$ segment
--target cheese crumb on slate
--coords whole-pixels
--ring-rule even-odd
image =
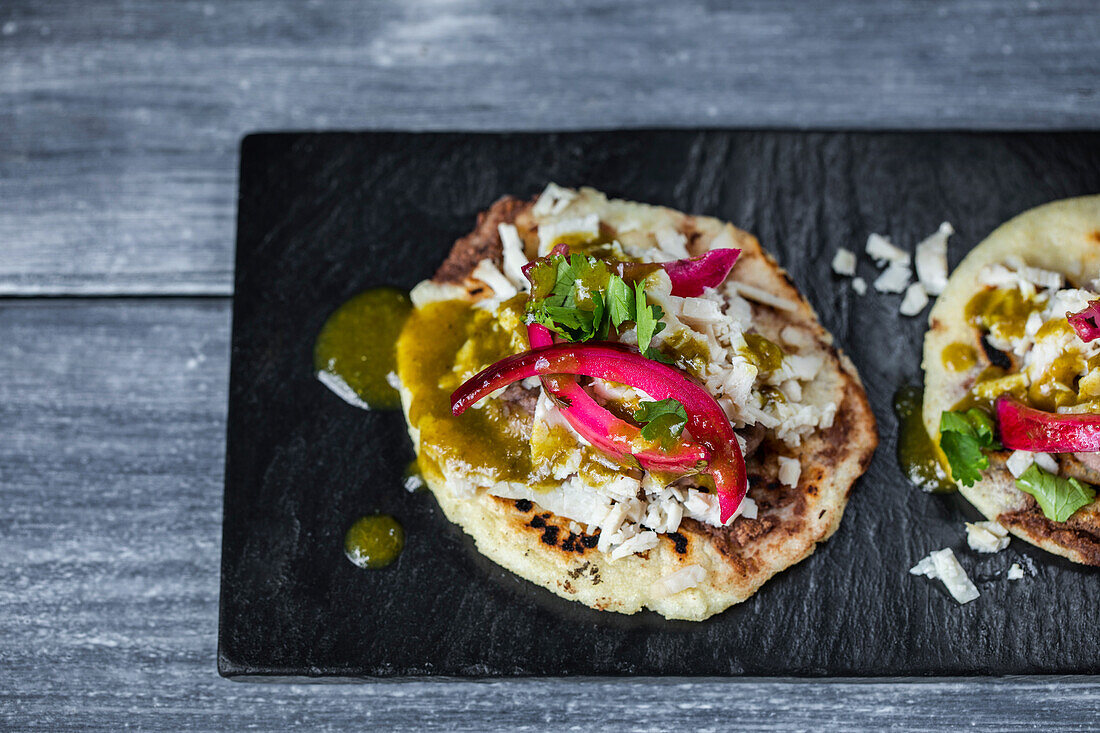
[[[912,272],[910,268],[905,264],[895,262],[890,264],[874,282],[873,286],[877,291],[885,293],[901,293],[908,287]]]
[[[1023,568],[1017,563],[1015,563],[1007,570],[1007,580],[1013,581],[1023,579],[1025,575]]]
[[[929,295],[940,295],[946,286],[948,277],[947,244],[949,236],[955,233],[951,224],[943,221],[937,231],[918,244],[916,248],[915,263],[918,279]]]
[[[419,475],[413,474],[406,477],[403,482],[404,489],[410,493],[414,493],[425,487],[424,480]]]
[[[976,599],[980,596],[978,590],[970,580],[962,567],[958,562],[950,548],[946,548],[932,552],[908,571],[913,575],[923,575],[931,579],[939,578],[950,593],[958,603],[964,604]]]
[[[1010,539],[1008,530],[996,521],[983,521],[975,523],[966,523],[968,545],[974,550],[981,553],[993,553],[1001,551],[1008,546]]]
[[[876,233],[871,233],[868,238],[866,246],[866,253],[880,263],[885,262],[908,266],[911,261],[910,255],[890,242],[886,237]]]
[[[859,295],[865,295],[867,291],[867,285],[865,280],[861,277],[856,276],[852,281],[852,289]]]
[[[831,265],[834,272],[839,275],[846,276],[854,276],[856,267],[856,255],[850,250],[842,247],[837,250]]]
[[[919,281],[908,286],[899,308],[901,314],[907,316],[914,316],[920,313],[929,302],[929,297],[924,287]]]

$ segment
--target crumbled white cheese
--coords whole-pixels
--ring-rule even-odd
[[[1054,318],[1060,319],[1071,313],[1080,311],[1086,308],[1090,301],[1097,298],[1097,291],[1093,291],[1071,288],[1067,288],[1056,292],[1050,300],[1048,305],[1043,314],[1047,320]]]
[[[831,264],[833,270],[836,274],[844,276],[854,276],[857,262],[855,254],[850,250],[840,247],[835,254]]]
[[[538,231],[540,242],[540,253],[547,254],[559,240],[570,235],[578,235],[589,238],[595,238],[599,233],[599,220],[597,214],[590,214],[583,217],[571,218],[539,224]]]
[[[414,307],[421,308],[430,303],[449,300],[458,300],[467,298],[467,292],[465,288],[457,284],[451,283],[437,283],[431,280],[423,280],[413,287],[410,293],[410,299]]]
[[[385,376],[385,380],[390,387],[396,391],[400,392],[402,387],[402,383],[397,373],[391,370]]]
[[[670,596],[688,589],[695,587],[705,580],[707,573],[703,567],[697,564],[692,564],[666,575],[654,582],[653,587],[654,594],[660,597]]]
[[[679,315],[680,319],[694,326],[709,323],[716,323],[725,319],[719,304],[711,300],[700,298],[684,298],[682,302]]]
[[[515,226],[511,224],[501,223],[498,227],[498,232],[501,238],[503,255],[503,273],[519,291],[527,291],[530,287],[530,283],[524,275],[522,269],[528,262],[524,252],[524,245]]]
[[[425,484],[423,478],[417,474],[412,474],[404,478],[403,485],[407,492],[414,493],[423,488]]]
[[[907,265],[894,262],[890,264],[874,281],[873,286],[877,291],[885,293],[901,293],[907,288],[912,274],[911,270]]]
[[[798,304],[793,301],[773,294],[766,290],[730,279],[727,284],[727,290],[747,299],[784,311],[792,312],[798,310]]]
[[[797,486],[800,477],[801,469],[801,464],[797,458],[783,456],[779,456],[778,461],[779,463],[778,476],[780,483],[793,488]]]
[[[923,285],[918,281],[909,285],[899,307],[899,312],[905,316],[914,316],[920,313],[929,302],[929,297]]]
[[[1007,547],[1010,540],[1008,530],[996,521],[983,521],[975,523],[966,522],[968,545],[974,550],[981,553],[993,553],[1001,551]]]
[[[642,552],[653,548],[657,546],[659,540],[657,532],[651,531],[645,531],[637,534],[625,541],[612,551],[610,555],[610,560],[615,561],[633,554]]]
[[[866,253],[880,263],[884,262],[907,266],[911,263],[911,255],[890,242],[887,238],[876,233],[870,233],[866,245]]]
[[[865,295],[867,291],[867,285],[865,280],[861,277],[857,277],[853,278],[851,285],[854,291],[859,295]]]
[[[537,217],[560,214],[577,196],[577,192],[571,189],[561,187],[550,181],[532,208],[532,214]]]
[[[940,295],[946,286],[948,276],[947,245],[949,236],[955,233],[951,224],[943,221],[937,231],[918,244],[916,248],[915,261],[916,270],[918,279],[928,294],[933,295]]]
[[[781,384],[779,388],[788,402],[801,402],[803,398],[803,390],[800,382],[794,379],[788,379]]]
[[[1020,450],[1015,450],[1006,461],[1006,467],[1015,478],[1019,478],[1032,464],[1036,464],[1042,469],[1050,473],[1057,474],[1060,469],[1057,461],[1051,454],[1043,452],[1032,452]]]
[[[957,602],[964,604],[978,598],[980,594],[959,563],[950,548],[945,548],[931,553],[908,571],[914,575],[923,575],[929,578],[940,579]]]
[[[1008,457],[1005,464],[1010,473],[1016,478],[1023,474],[1034,462],[1034,454],[1028,451],[1016,450]]]
[[[742,516],[748,519],[756,519],[758,516],[758,506],[754,500],[746,496],[743,499],[737,510],[735,511],[734,518],[738,516]],[[727,524],[732,523],[731,519]]]
[[[339,397],[349,404],[356,407],[367,410],[371,409],[369,405],[359,397],[358,393],[341,377],[326,370],[318,370],[316,374],[317,379]]]
[[[1044,323],[1041,313],[1038,311],[1032,311],[1029,315],[1027,320],[1025,323],[1025,335],[1033,339]]]
[[[1009,288],[1016,287],[1027,297],[1034,296],[1037,289],[1044,289],[1055,290],[1062,287],[1065,278],[1059,273],[1027,265],[1017,257],[1008,257],[1003,264],[994,264],[983,268],[979,275],[979,282],[986,285]]]
[[[668,254],[671,259],[683,259],[689,257],[686,247],[687,239],[685,235],[678,231],[670,227],[664,227],[659,229],[655,232],[655,236],[659,249]]]
[[[1034,285],[1023,278],[1016,272],[1000,264],[995,264],[983,268],[979,274],[978,279],[980,284],[1004,288],[1018,287],[1026,295],[1032,295],[1035,291]]]
[[[796,348],[807,348],[813,345],[814,341],[812,334],[804,328],[792,325],[787,325],[780,332],[780,338],[786,344]]]
[[[720,519],[720,507],[718,497],[713,494],[706,494],[690,488],[683,502],[685,516],[713,526],[722,526]],[[754,500],[746,496],[732,516],[725,524],[729,525],[738,517],[743,516],[749,519],[756,519],[758,515],[758,507]]]
[[[1061,288],[1064,282],[1063,276],[1060,273],[1025,265],[1021,265],[1017,267],[1017,271],[1021,277],[1041,288],[1055,290]]]
[[[1058,474],[1060,470],[1058,462],[1051,454],[1043,452],[1036,452],[1034,455],[1034,462],[1042,469],[1053,474]]]
[[[1022,567],[1017,563],[1013,563],[1007,571],[1007,579],[1011,581],[1019,580],[1025,578],[1025,573]]]
[[[500,302],[515,296],[518,292],[516,288],[503,274],[490,259],[482,259],[471,273],[473,277],[487,285],[493,292],[492,301]]]
[[[561,413],[557,406],[544,390],[540,390],[535,407],[534,419],[535,423],[544,423],[548,428],[562,427],[570,431],[575,439],[583,446],[589,446],[588,442],[578,434],[574,432],[571,426]]]

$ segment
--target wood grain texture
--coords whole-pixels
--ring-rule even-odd
[[[718,730],[734,721],[743,730],[958,729],[975,725],[996,730],[1088,729],[1096,721],[1100,684],[1091,678],[1027,678],[940,680],[587,680],[299,685],[234,683],[218,677],[215,668],[218,575],[230,304],[226,300],[0,301],[0,363],[11,366],[0,381],[0,599],[0,729],[65,731],[95,729],[285,729],[296,724],[319,730],[373,727],[384,730],[593,729],[620,730]]]
[[[684,126],[1060,128],[1094,127],[1100,116],[1095,80],[1100,72],[1100,16],[1091,0],[949,0],[933,3],[884,0],[689,2],[614,0],[556,3],[517,3],[506,0],[411,0],[399,3],[346,0],[242,0],[233,3],[112,0],[7,1],[0,13],[0,294],[230,293],[237,144],[243,133],[260,129],[566,129],[635,126]]]
[[[0,5],[0,294],[230,294],[237,148],[240,135],[257,129],[532,129],[670,125],[677,126],[1072,128],[1097,126],[1100,18],[1088,0],[906,2],[758,0],[738,4],[612,0],[551,5],[490,0],[165,2],[8,0]],[[229,301],[63,301],[0,301],[0,680],[0,729],[35,730],[364,728],[457,730],[570,728],[715,730],[733,724],[745,730],[956,729],[978,725],[1000,730],[1094,729],[1100,684],[1079,678],[907,681],[585,681],[356,685],[247,685],[218,679],[214,666],[229,319]]]

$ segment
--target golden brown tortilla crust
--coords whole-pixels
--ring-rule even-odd
[[[658,547],[639,555],[645,561],[655,552],[671,555],[680,567],[703,562],[710,570],[707,581],[725,594],[706,611],[668,610],[651,602],[648,606],[672,618],[703,618],[750,597],[770,576],[802,560],[836,531],[855,480],[868,468],[878,441],[874,418],[854,365],[832,345],[832,338],[819,323],[814,312],[784,272],[751,235],[735,228],[736,246],[742,250],[734,275],[798,304],[795,314],[754,305],[754,317],[762,329],[775,334],[785,325],[797,325],[809,332],[828,360],[823,370],[837,374],[840,399],[832,427],[805,437],[802,447],[794,451],[775,441],[767,440],[748,462],[749,494],[758,504],[758,518],[739,517],[730,527],[717,528],[686,518],[677,532],[661,536]],[[595,549],[599,536],[570,530],[577,524],[543,510],[531,501],[504,499],[481,493],[479,512],[489,512],[505,525],[511,542],[539,554],[543,564],[561,569],[553,581],[527,576],[562,596],[602,609],[634,611],[613,594],[601,595],[600,586],[611,571],[607,557]],[[501,264],[502,249],[497,227],[501,223],[515,223],[530,257],[537,250],[537,237],[530,210],[533,203],[505,196],[480,215],[475,230],[458,241],[432,281],[459,284],[476,296],[481,285],[468,274],[483,257]],[[803,468],[797,487],[788,487],[778,481],[779,454],[798,456]],[[688,239],[688,251],[698,255],[696,219],[685,216],[679,229]],[[439,497],[444,479],[428,474],[428,484]]]

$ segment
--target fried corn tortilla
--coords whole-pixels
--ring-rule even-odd
[[[954,272],[930,313],[922,364],[925,372],[924,423],[933,439],[938,443],[940,416],[967,396],[983,371],[992,364],[979,329],[969,324],[965,309],[974,296],[990,286],[981,280],[987,268],[1018,260],[1027,266],[1062,274],[1068,287],[1088,287],[1100,270],[1100,195],[1054,202],[1023,213],[999,227],[967,255]],[[991,466],[972,487],[960,486],[961,493],[987,518],[998,521],[1014,535],[1037,546],[1080,563],[1100,566],[1100,500],[1079,510],[1064,523],[1047,519],[1033,497],[1019,490],[1005,463],[1012,451],[1000,451],[990,456]],[[1060,473],[1096,483],[1100,475],[1069,454],[1057,456]],[[978,358],[971,368],[955,370],[943,353],[956,345],[968,347]]]
[[[398,342],[398,369],[403,407],[424,478],[447,517],[473,538],[479,551],[508,570],[559,595],[597,609],[629,614],[648,608],[670,619],[702,620],[750,597],[770,577],[808,556],[837,529],[854,482],[866,470],[877,443],[875,423],[857,373],[783,271],[751,235],[715,219],[688,215],[666,208],[613,200],[589,188],[575,191],[550,187],[537,202],[504,197],[479,216],[475,230],[457,242],[433,279],[414,290],[415,311]],[[476,371],[502,357],[529,348],[521,327],[523,293],[492,310],[480,307],[496,285],[473,275],[485,259],[497,267],[490,280],[516,267],[504,255],[500,225],[514,225],[527,260],[548,252],[551,231],[564,232],[556,241],[576,241],[569,227],[590,227],[594,217],[599,223],[595,241],[638,254],[649,251],[693,257],[711,248],[734,247],[742,250],[726,286],[749,294],[753,330],[820,366],[815,376],[799,388],[802,416],[823,425],[778,439],[776,429],[742,427],[737,433],[745,438],[750,497],[756,517],[740,515],[727,526],[718,526],[684,516],[674,531],[660,532],[653,547],[618,557],[601,549],[601,528],[549,510],[539,493],[523,494],[522,480],[492,485],[504,473],[522,476],[535,454],[551,452],[552,481],[571,481],[561,474],[575,468],[595,482],[616,480],[584,446],[574,441],[547,442],[538,384],[515,383],[483,408],[453,419],[447,410],[449,392]],[[789,487],[779,480],[781,458],[797,461],[797,484]],[[586,499],[574,493],[563,506]],[[497,473],[482,470],[483,463],[494,463]]]

